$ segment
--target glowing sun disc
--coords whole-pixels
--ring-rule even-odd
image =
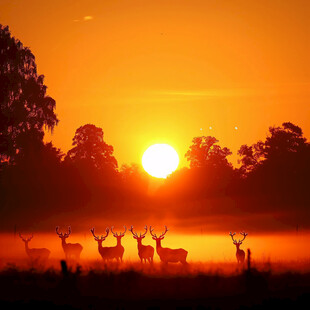
[[[152,176],[158,178],[166,178],[170,174],[177,169],[179,162],[179,157],[177,153],[174,148],[167,144],[154,144],[147,149],[144,153],[142,159],[142,165],[145,171]]]

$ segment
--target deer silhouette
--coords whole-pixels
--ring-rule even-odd
[[[121,240],[124,236],[127,229],[126,226],[124,226],[125,230],[122,234],[122,232],[118,233],[120,234],[113,232],[113,227],[114,229],[113,225],[111,228],[111,231],[113,235],[117,240],[117,244],[112,251],[112,252],[114,256],[113,258],[117,258],[116,259],[119,263],[119,259],[121,262],[123,257],[124,252],[124,248],[121,244]]]
[[[105,236],[101,235],[101,237],[95,235],[95,229],[93,228],[89,231],[91,231],[93,236],[94,236],[94,240],[98,242],[98,250],[102,258],[105,262],[114,258],[119,257],[118,249],[115,248],[117,247],[104,247],[103,248],[102,243],[108,236],[109,232],[109,228],[106,228],[106,234]]]
[[[240,232],[240,233],[243,237],[244,238],[240,240],[240,238],[238,241],[234,239],[234,235],[237,233],[234,233],[230,232],[229,234],[231,237],[233,241],[233,243],[236,247],[236,254],[237,262],[239,263],[243,263],[245,259],[245,253],[241,248],[240,250],[240,246],[245,239],[248,234],[244,232]]]
[[[156,234],[153,233],[154,228],[153,230],[151,226],[150,227],[150,232],[152,236],[152,239],[156,241],[156,249],[158,256],[159,254],[160,259],[163,263],[176,262],[180,262],[183,264],[187,264],[186,260],[188,252],[182,248],[178,249],[163,248],[161,245],[161,240],[165,238],[164,237],[168,230],[166,226],[165,225],[165,230],[158,238]]]
[[[142,245],[142,239],[146,237],[145,236],[147,232],[147,226],[145,226],[145,231],[142,235],[141,232],[139,237],[138,234],[133,231],[133,226],[130,226],[132,227],[128,230],[133,234],[133,238],[137,240],[138,250],[138,254],[141,261],[141,263],[143,263],[143,259],[146,264],[146,259],[149,263],[153,263],[154,249],[152,246],[148,245]]]
[[[24,238],[19,232],[19,236],[25,244],[25,250],[30,259],[35,260],[47,260],[50,254],[50,250],[46,249],[47,248],[29,248],[29,243],[32,239],[33,238],[33,234],[28,238]]]
[[[67,233],[65,233],[59,232],[59,226],[56,227],[56,232],[59,237],[60,238],[61,238],[62,243],[62,247],[63,249],[67,260],[71,258],[78,260],[79,260],[81,252],[82,252],[83,248],[79,243],[67,243],[66,240],[69,236],[71,233],[71,228],[69,225]]]

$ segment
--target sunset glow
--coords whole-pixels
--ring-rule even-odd
[[[287,303],[293,309],[299,309],[304,301],[309,301],[310,247],[309,189],[310,185],[310,32],[310,0],[243,0],[229,1],[207,0],[125,0],[52,0],[0,0],[0,304],[10,308],[25,304],[33,309],[40,305],[66,305],[81,309],[201,309],[238,309],[261,305],[277,309]]]
[[[167,144],[156,144],[149,147],[144,153],[142,159],[142,163],[143,167],[147,173],[154,177],[159,178],[166,178],[170,174],[177,169],[179,162],[179,157],[177,153],[174,148]]]

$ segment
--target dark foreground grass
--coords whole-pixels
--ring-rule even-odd
[[[82,268],[78,265],[72,266],[58,262],[58,268],[39,269],[33,268],[19,268],[14,265],[7,265],[0,273],[0,303],[1,309],[7,309],[16,306],[20,308],[29,307],[33,309],[164,309],[274,309],[287,306],[291,309],[310,309],[310,272],[306,269],[302,271],[283,271],[274,272],[271,265],[258,265],[253,268],[236,268],[236,264],[219,267],[213,266],[212,270],[197,264],[164,266],[157,264],[151,267],[138,264],[129,264],[104,266],[98,263],[90,263]]]

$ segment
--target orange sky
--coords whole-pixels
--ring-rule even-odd
[[[306,137],[310,138],[309,112],[310,82],[310,4],[308,0],[262,1],[157,0],[153,1],[118,0],[102,1],[55,0],[51,1],[17,0],[0,0],[0,24],[9,25],[12,34],[30,48],[36,57],[39,73],[45,75],[49,93],[57,102],[57,112],[60,122],[53,135],[45,137],[66,152],[70,147],[76,128],[87,123],[92,123],[104,130],[106,142],[113,145],[118,164],[140,162],[144,150],[153,143],[170,143],[177,151],[181,157],[180,167],[185,165],[184,155],[195,135],[212,135],[219,139],[221,146],[227,146],[235,153],[241,144],[251,144],[265,137],[270,125],[279,125],[285,121],[290,121],[302,127]],[[235,164],[236,155],[230,158]]]

